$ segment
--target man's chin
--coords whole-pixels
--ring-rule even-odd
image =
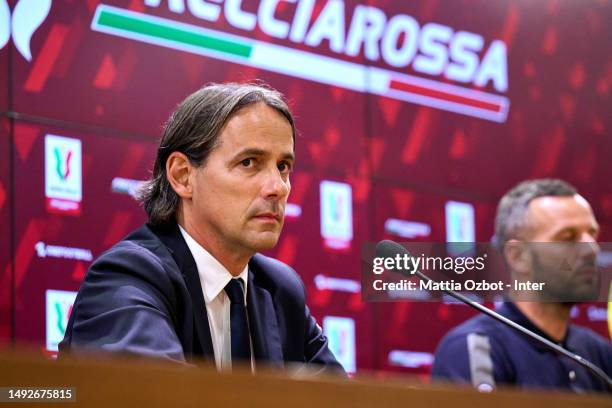
[[[279,238],[279,234],[274,232],[264,232],[258,233],[256,237],[254,237],[250,240],[251,242],[251,246],[255,252],[258,252],[273,249],[278,242]]]
[[[568,290],[563,292],[557,293],[546,293],[541,295],[541,301],[547,302],[551,302],[569,304],[575,304],[598,301],[598,293],[597,289],[593,289],[577,290],[573,288],[575,290]]]

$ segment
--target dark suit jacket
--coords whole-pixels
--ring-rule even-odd
[[[163,228],[154,228],[149,225],[142,226],[103,254],[92,264],[77,295],[63,341],[59,344],[60,356],[68,351],[100,351],[119,352],[164,358],[177,361],[191,361],[198,357],[215,362],[207,313],[196,264],[176,224]],[[293,269],[277,260],[258,254],[249,261],[249,275],[247,302],[255,359],[282,367],[284,362],[294,362],[320,364],[329,369],[343,371],[328,347],[327,340],[306,306],[304,285]]]

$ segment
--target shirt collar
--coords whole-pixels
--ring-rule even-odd
[[[179,225],[179,228],[194,259],[197,267],[200,280],[205,300],[207,304],[214,300],[234,276],[215,258],[194,239]],[[246,297],[248,280],[248,265],[246,265],[244,270],[237,276],[243,280],[244,287],[245,301]]]
[[[562,347],[566,347],[568,339],[571,335],[571,324],[569,324],[564,338],[561,342],[557,341],[548,335],[537,326],[526,316],[519,309],[513,302],[507,301],[498,309],[499,313],[504,316],[527,329],[541,336],[554,343],[561,345]],[[541,349],[548,350],[548,347],[533,339],[529,338],[525,334],[525,337],[532,341],[535,346]]]

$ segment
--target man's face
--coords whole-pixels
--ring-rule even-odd
[[[546,282],[541,300],[577,302],[595,299],[598,293],[600,278],[596,263],[599,247],[596,241],[599,228],[589,204],[582,196],[576,195],[565,197],[541,197],[533,200],[529,205],[528,214],[530,250],[534,281]]]
[[[192,224],[206,240],[214,240],[216,246],[238,254],[251,253],[271,248],[277,243],[283,225],[285,207],[291,186],[289,176],[294,160],[294,145],[291,126],[283,115],[263,103],[258,103],[243,108],[230,118],[220,133],[217,147],[213,149],[203,165],[193,172]]]

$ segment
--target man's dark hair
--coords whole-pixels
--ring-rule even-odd
[[[576,189],[568,183],[559,179],[535,179],[521,182],[503,196],[498,206],[495,223],[495,233],[493,241],[497,248],[502,250],[509,239],[516,238],[528,228],[528,224],[527,215],[529,203],[536,198],[548,196],[554,196],[558,197],[571,196],[578,194]]]
[[[168,181],[166,174],[166,161],[171,153],[177,151],[186,155],[191,164],[198,167],[204,165],[208,156],[217,145],[222,128],[233,115],[246,106],[258,103],[264,103],[284,116],[292,127],[292,135],[295,143],[296,130],[293,117],[282,94],[263,83],[231,83],[217,84],[213,83],[205,86],[187,97],[172,114],[166,124],[158,150],[151,179],[143,184],[138,193],[138,199],[142,202],[151,225],[163,225],[174,219],[180,200]]]

